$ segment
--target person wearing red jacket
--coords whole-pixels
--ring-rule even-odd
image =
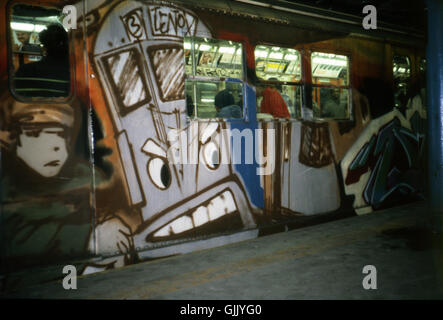
[[[272,87],[267,87],[265,88],[261,87],[257,87],[257,96],[262,96],[263,98],[260,107],[260,113],[266,113],[270,114],[275,118],[290,118],[290,114],[287,106],[284,100],[277,89]]]

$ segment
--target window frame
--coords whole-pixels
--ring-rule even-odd
[[[51,3],[50,6],[38,4],[34,2],[25,0],[13,0],[8,2],[5,9],[6,17],[5,21],[6,23],[6,38],[7,62],[8,88],[10,95],[16,100],[25,103],[31,103],[35,102],[53,104],[64,103],[68,103],[72,101],[76,95],[76,87],[75,82],[76,76],[75,72],[76,68],[76,63],[74,46],[75,42],[75,36],[71,30],[66,31],[68,35],[69,57],[70,80],[69,89],[69,93],[67,96],[53,97],[23,96],[16,92],[14,83],[16,70],[14,70],[13,57],[14,54],[12,46],[13,37],[12,36],[13,29],[11,27],[13,5],[26,5],[58,10],[63,14],[63,10],[55,6],[55,3]]]
[[[186,83],[209,82],[209,83],[220,82],[241,83],[242,91],[242,101],[243,105],[242,110],[242,118],[221,118],[217,117],[209,118],[199,118],[197,115],[197,111],[198,107],[196,101],[193,101],[193,116],[186,115],[188,121],[211,122],[227,121],[232,122],[248,122],[248,110],[246,92],[246,57],[245,44],[241,41],[207,37],[191,36],[183,38],[183,46],[184,50],[190,50],[191,60],[192,58],[191,66],[193,75],[186,72],[186,54],[183,55],[183,59],[185,71],[185,102],[186,100]],[[185,39],[197,39],[201,40],[208,39],[215,41],[227,42],[231,41],[241,45],[241,70],[242,74],[240,78],[234,78],[222,76],[205,76],[196,74],[197,66],[195,63],[195,47],[192,45],[193,41],[191,41],[191,49],[185,49],[184,47]],[[193,85],[193,100],[196,95],[196,87]]]
[[[304,92],[304,88],[306,81],[304,75],[304,54],[303,50],[296,48],[285,46],[273,45],[265,43],[257,43],[254,47],[254,70],[255,76],[258,80],[255,86],[277,85],[284,86],[284,85],[298,87],[300,90],[300,105],[299,110],[295,109],[296,116],[288,118],[273,118],[276,119],[283,119],[289,121],[298,121],[303,119],[302,115],[303,105],[305,101]],[[295,50],[298,52],[300,60],[300,80],[296,81],[265,80],[261,80],[257,75],[255,50],[256,51],[257,46],[276,47]],[[258,114],[257,110],[259,106],[257,104],[257,99],[256,102],[256,114]],[[289,106],[288,107],[288,111],[290,111]]]

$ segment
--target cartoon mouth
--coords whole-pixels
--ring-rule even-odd
[[[154,233],[153,238],[166,237],[182,233],[189,230],[199,227],[233,213],[237,211],[237,206],[235,202],[231,191],[227,190],[221,194],[209,200],[208,204],[199,206],[198,208],[189,214],[181,216],[164,226],[156,232]]]
[[[46,167],[55,167],[60,165],[60,161],[59,160],[56,160],[49,162],[44,165]]]

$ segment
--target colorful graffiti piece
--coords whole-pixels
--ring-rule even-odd
[[[342,169],[344,173],[345,185],[349,193],[354,193],[356,198],[355,207],[363,207],[369,205],[374,209],[378,209],[391,197],[401,195],[419,194],[423,192],[424,184],[421,173],[422,161],[424,154],[424,129],[423,108],[419,106],[409,110],[407,119],[397,109],[371,122],[351,150],[345,157],[342,163]],[[358,192],[353,192],[358,185]],[[357,150],[356,146],[360,146]]]

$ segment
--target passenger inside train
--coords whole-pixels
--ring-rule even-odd
[[[347,56],[330,53],[317,52],[313,52],[311,56],[312,72],[312,80],[313,84],[312,93],[313,115],[317,118],[330,119],[338,119],[342,120],[349,119],[350,115],[349,109],[350,103],[350,98],[349,94],[350,90],[349,71],[349,60]]]
[[[340,89],[336,88],[321,88],[324,89],[324,93],[321,98],[325,101],[323,105],[322,112],[322,116],[330,118],[346,118],[346,112],[345,105],[342,103],[341,98]]]
[[[257,117],[260,119],[269,118],[296,118],[300,116],[301,98],[300,84],[301,80],[301,61],[299,52],[295,49],[272,46],[257,45],[254,52],[255,57],[256,73],[261,82],[257,87],[257,106],[260,106]],[[266,79],[273,82],[265,82]]]
[[[226,88],[217,94],[214,99],[214,104],[217,111],[216,117],[221,118],[242,118],[242,111],[240,106],[235,105],[234,97]]]
[[[278,90],[272,85],[265,86],[267,87],[259,86],[257,88],[257,95],[263,98],[260,105],[260,113],[264,113],[269,114],[276,118],[291,118],[285,101],[282,97]]]
[[[18,53],[19,59],[19,64],[20,66],[31,61],[36,61],[40,60],[42,52],[41,47],[35,43],[35,40],[31,41],[31,37],[35,39],[35,34],[31,34],[31,32],[19,31],[15,31],[14,34],[17,40],[18,41],[14,41],[13,50]],[[27,53],[26,58],[27,58],[25,61],[25,54],[23,53]],[[28,55],[32,53],[34,55]]]
[[[26,64],[20,66],[15,75],[15,88],[17,93],[24,96],[56,97],[67,96],[69,92],[70,75],[68,37],[67,33],[61,24],[51,24],[44,30],[40,32],[39,39],[44,47],[44,57],[39,61]]]
[[[290,96],[283,90],[283,86],[281,84],[277,84],[273,87],[275,87],[282,97],[285,102],[287,106],[289,111],[292,110],[293,106],[293,103]],[[274,77],[272,77],[267,80],[274,81],[278,81],[278,79]]]

